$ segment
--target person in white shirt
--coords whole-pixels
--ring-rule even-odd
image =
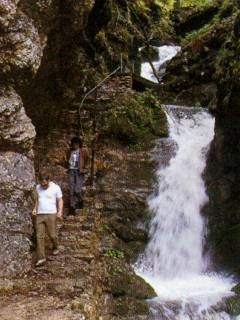
[[[39,183],[36,187],[36,199],[34,208],[32,213],[36,216],[36,226],[37,248],[37,259],[36,266],[40,266],[45,264],[46,260],[45,253],[45,236],[46,230],[53,244],[53,255],[57,255],[59,253],[58,246],[56,227],[56,218],[63,219],[63,204],[62,193],[61,189],[58,185],[51,181],[49,173],[45,170],[39,174]]]

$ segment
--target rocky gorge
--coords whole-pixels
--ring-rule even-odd
[[[130,59],[136,40],[142,41],[139,22],[132,22],[143,7],[142,18],[151,30],[155,24],[149,21],[148,8],[123,2],[117,4],[107,1],[93,1],[69,2],[67,6],[61,1],[2,1],[0,5],[1,21],[1,156],[1,249],[1,319],[55,319],[116,319],[126,316],[131,317],[147,315],[148,309],[145,298],[154,296],[154,292],[145,282],[135,275],[130,264],[132,252],[146,240],[146,233],[134,225],[142,214],[145,196],[148,191],[145,180],[129,181],[129,192],[125,194],[125,185],[115,186],[121,175],[128,176],[129,170],[142,158],[143,163],[150,161],[146,153],[122,149],[121,145],[111,145],[118,134],[126,141],[130,138],[137,144],[144,132],[153,138],[157,134],[167,135],[166,122],[160,106],[151,95],[140,95],[133,93],[127,79],[122,91],[118,92],[111,83],[105,92],[113,90],[112,95],[105,97],[102,91],[98,104],[108,107],[99,116],[97,127],[101,126],[101,143],[98,147],[95,167],[97,176],[107,171],[108,175],[103,174],[109,185],[101,178],[93,191],[86,183],[86,210],[77,218],[59,225],[59,234],[61,246],[61,256],[55,260],[49,259],[48,268],[36,272],[33,268],[34,258],[31,251],[32,244],[33,224],[31,217],[32,195],[35,185],[35,174],[43,167],[51,168],[54,180],[60,184],[68,202],[67,172],[65,168],[65,156],[70,138],[79,133],[78,103],[86,90],[90,89],[121,61],[116,52],[120,47],[125,68],[131,68]],[[90,100],[81,110],[81,119],[87,146],[91,145],[93,105]],[[127,118],[138,119],[139,123],[122,126]],[[128,222],[132,221],[133,225],[126,228],[124,219],[121,223],[123,211]],[[125,204],[129,211],[121,207],[121,195],[126,197]],[[138,182],[143,184],[140,195],[135,193]],[[119,25],[114,35],[111,31],[113,23]],[[133,215],[131,208],[139,207],[139,213]],[[102,20],[94,19],[102,11]],[[159,114],[163,121],[159,130]],[[117,118],[112,110],[113,106],[117,111]],[[127,106],[131,100],[132,110]],[[142,110],[136,110],[140,103]],[[111,196],[111,182],[114,186]],[[132,10],[137,10],[134,18]],[[149,115],[146,119],[145,110]],[[108,143],[106,137],[111,137]],[[117,165],[119,170],[114,172]]]
[[[209,203],[204,210],[209,226],[208,250],[214,255],[216,264],[233,268],[238,274],[238,219],[238,156],[239,124],[238,100],[239,64],[238,57],[239,1],[215,1],[209,6],[196,9],[175,9],[173,13],[160,1],[109,1],[87,0],[66,2],[59,0],[1,0],[0,5],[0,62],[1,66],[0,129],[0,175],[1,187],[0,202],[2,246],[0,250],[1,279],[0,290],[1,300],[0,319],[150,319],[149,306],[146,300],[155,296],[155,292],[146,282],[136,275],[131,265],[147,243],[149,218],[146,201],[154,186],[154,171],[157,165],[151,156],[157,138],[168,136],[167,120],[160,101],[166,101],[208,106],[216,116],[215,137],[209,152],[205,178],[208,190]],[[84,139],[84,144],[95,152],[95,178],[93,187],[90,180],[90,164],[85,186],[85,207],[77,216],[58,224],[61,252],[57,258],[50,258],[45,267],[38,270],[33,268],[33,223],[31,218],[32,196],[38,171],[43,167],[51,168],[54,179],[63,188],[66,207],[68,203],[68,189],[66,165],[66,153],[71,136],[80,134]],[[156,40],[182,42],[182,50],[170,64],[160,86],[155,91],[139,92],[132,90],[132,71],[137,69],[139,58],[138,48]],[[118,67],[123,71],[108,81],[81,105],[82,100],[86,93]],[[96,131],[100,134],[96,144],[93,137]]]

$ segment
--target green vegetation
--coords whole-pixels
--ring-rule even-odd
[[[222,6],[220,14],[221,16],[225,13],[231,14],[232,24],[232,31],[229,35],[225,37],[225,41],[224,44],[219,52],[218,57],[216,63],[216,68],[215,79],[218,83],[219,88],[221,92],[221,106],[228,109],[231,105],[230,101],[232,96],[233,88],[238,87],[239,81],[240,70],[239,55],[240,50],[239,43],[240,17],[240,12],[238,8],[233,6],[233,1],[224,2],[224,6]],[[239,93],[239,90],[234,89]],[[236,93],[234,97],[237,97]]]
[[[110,136],[125,143],[136,144],[142,141],[146,141],[149,136],[167,136],[168,133],[166,117],[156,96],[154,96],[151,92],[141,93],[134,93],[126,92],[119,95],[112,101],[110,110],[107,116],[105,116],[104,134],[109,137]]]
[[[103,256],[104,255],[106,257],[110,257],[116,259],[123,259],[124,257],[124,252],[114,249],[105,249],[104,252]]]
[[[100,225],[97,230],[97,232],[102,233],[108,232],[110,230],[109,226],[108,226],[105,224],[101,225]]]
[[[180,3],[181,7],[188,7],[193,6],[191,7],[195,6],[199,7],[211,5],[216,1],[214,0],[181,0]]]
[[[231,291],[232,291],[237,294],[239,295],[240,293],[240,283],[239,283],[233,287]]]
[[[226,299],[225,299],[227,312],[232,315],[236,316],[240,314],[240,301],[239,296],[232,296],[234,297],[230,297]]]
[[[217,29],[220,24],[223,23],[222,19],[227,18],[231,17],[229,16],[235,17],[237,13],[234,9],[232,1],[226,0],[219,6],[219,10],[217,14],[213,16],[213,18],[207,23],[206,23],[200,28],[186,34],[186,35],[182,40],[182,46],[185,46],[193,40],[194,41],[202,36],[206,35],[207,34],[215,33],[215,29]],[[212,5],[216,1],[212,1],[208,0],[210,1],[203,1],[201,2],[206,2],[205,5]],[[199,2],[199,7],[201,6]],[[188,1],[191,2],[195,2],[193,1]]]
[[[195,41],[203,35],[209,32],[211,32],[212,29],[213,31],[215,27],[219,21],[219,17],[217,16],[215,16],[209,23],[205,24],[202,28],[198,29],[186,34],[186,36],[182,39],[181,44],[182,46],[186,46],[194,40]]]
[[[136,49],[136,43],[142,45],[151,38],[149,37],[164,38],[169,34],[174,34],[171,25],[170,12],[172,8],[173,0],[163,2],[163,1],[152,0],[150,1],[140,0],[138,1],[103,1],[103,4],[92,13],[91,22],[94,26],[90,28],[89,36],[93,50],[95,51],[95,58],[106,64],[112,69],[112,65],[119,64],[121,54],[124,64],[131,64],[132,55]],[[102,14],[102,18],[105,22],[105,24],[98,22],[99,9]]]
[[[195,6],[199,7],[211,5],[216,1],[214,0],[168,0],[166,1],[158,0],[153,1],[159,6],[160,6],[163,11],[167,11],[171,10],[175,7],[173,6],[180,7],[195,7]],[[138,2],[142,2],[144,1],[140,1]]]

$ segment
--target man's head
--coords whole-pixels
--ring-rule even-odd
[[[73,150],[77,150],[77,149],[82,147],[82,140],[78,137],[73,137],[71,140],[71,147]]]
[[[46,170],[42,170],[39,175],[39,180],[40,184],[43,189],[47,189],[49,187],[50,179],[50,175],[49,171],[45,169]]]

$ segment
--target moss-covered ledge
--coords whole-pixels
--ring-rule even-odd
[[[131,91],[117,95],[108,107],[108,111],[100,117],[99,122],[101,122],[101,128],[103,136],[121,141],[124,145],[131,144],[144,144],[155,137],[166,137],[168,134],[168,129],[166,117],[158,98],[153,92],[149,91],[141,93]]]

